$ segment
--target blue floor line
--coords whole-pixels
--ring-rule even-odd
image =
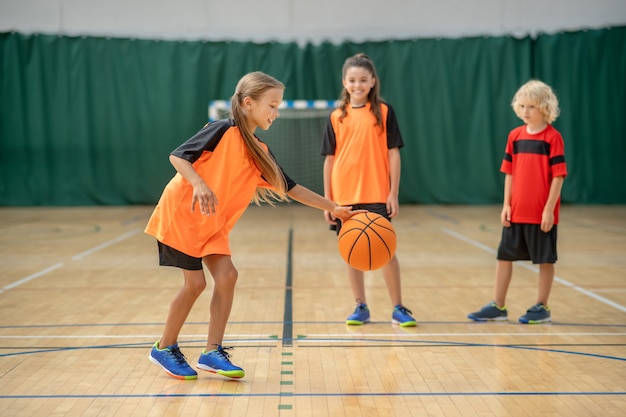
[[[402,392],[380,393],[289,393],[290,397],[398,397],[453,397],[470,396],[474,397],[479,396],[524,396],[626,396],[626,391],[613,392],[609,391],[595,392],[578,392],[556,391],[535,392],[523,391],[515,392],[497,391],[495,392]],[[5,399],[48,399],[115,398],[125,399],[128,398],[173,398],[180,397],[184,398],[203,397],[281,397],[286,396],[282,393],[218,393],[214,394],[202,393],[196,394],[104,394],[64,395],[60,394],[54,395],[0,395],[0,400]]]

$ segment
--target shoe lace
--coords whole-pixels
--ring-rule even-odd
[[[397,307],[396,307],[399,311],[405,314],[412,315],[412,311],[411,311],[407,308],[403,306],[399,306]]]
[[[227,350],[231,350],[235,348],[231,346],[227,347],[224,347],[220,345],[215,345],[216,347],[216,351],[221,355],[227,360],[230,361],[231,354],[228,352],[227,351]]]
[[[367,306],[368,305],[360,303],[362,304],[358,304],[355,310],[355,313],[358,312],[365,310],[367,310]]]
[[[169,348],[170,353],[174,359],[178,364],[182,364],[187,362],[186,361],[184,355],[177,346],[172,348]]]

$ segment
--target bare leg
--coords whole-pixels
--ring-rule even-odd
[[[214,287],[210,305],[210,320],[206,350],[207,352],[222,344],[227,323],[231,311],[234,295],[235,286],[238,276],[238,272],[234,266],[230,256],[222,255],[211,255],[204,258],[204,260],[209,269],[214,281]]]
[[[554,264],[539,264],[539,273],[538,294],[537,303],[540,303],[548,307],[548,301],[550,294],[554,278],[554,270],[555,272]]]
[[[383,276],[385,280],[386,284],[393,306],[402,304],[401,287],[400,271],[399,262],[395,254],[392,259],[382,268]]]
[[[500,308],[505,306],[507,292],[512,278],[512,272],[513,266],[511,261],[506,261],[498,260],[496,268],[496,280],[494,294],[494,301]]]
[[[366,304],[366,300],[364,280],[364,272],[356,269],[348,265],[348,274],[354,298],[357,303],[361,303]]]
[[[184,283],[183,287],[171,303],[163,334],[159,342],[159,347],[162,348],[173,345],[177,342],[180,331],[189,313],[195,302],[206,286],[205,274],[203,270],[183,270],[184,279]]]

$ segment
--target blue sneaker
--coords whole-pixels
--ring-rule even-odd
[[[347,318],[346,323],[348,325],[362,325],[370,321],[370,312],[366,304],[358,304],[353,314],[352,314]]]
[[[178,344],[171,345],[163,349],[159,349],[158,340],[153,346],[149,356],[150,361],[160,366],[166,373],[172,377],[183,380],[193,380],[197,379],[197,373],[194,369],[190,367],[178,346]]]
[[[467,318],[476,321],[504,321],[508,320],[508,312],[506,306],[502,307],[498,307],[496,303],[493,301],[488,304],[484,306],[481,310],[468,314]]]
[[[245,374],[244,370],[240,367],[233,365],[230,361],[230,354],[225,351],[233,348],[231,347],[227,347],[225,348],[218,344],[217,348],[208,352],[205,349],[201,354],[197,364],[197,368],[206,371],[219,374],[226,377],[236,379],[243,378]]]
[[[416,320],[411,316],[412,312],[405,307],[401,305],[396,305],[392,313],[392,323],[398,324],[402,327],[413,327],[417,325]]]
[[[525,314],[519,318],[519,322],[525,324],[539,324],[544,323],[551,322],[551,315],[549,307],[539,303],[529,308]]]

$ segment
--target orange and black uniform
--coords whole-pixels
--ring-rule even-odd
[[[501,172],[512,175],[511,208],[511,222],[521,224],[541,224],[543,210],[548,198],[549,192],[553,178],[567,175],[567,169],[564,154],[564,143],[560,134],[552,125],[548,125],[544,130],[535,134],[528,133],[525,124],[512,130],[509,134],[504,156],[501,166]],[[560,197],[554,209],[554,224],[558,225],[560,202]]]
[[[208,216],[202,214],[197,206],[192,214],[191,203],[193,192],[193,186],[177,173],[166,186],[145,230],[147,234],[154,236],[158,241],[187,255],[198,258],[212,254],[230,255],[228,235],[251,201],[258,187],[270,187],[250,156],[239,129],[235,124],[233,119],[224,119],[207,124],[196,134],[176,149],[171,154],[189,161],[208,186],[216,195],[218,202],[216,213]],[[297,184],[283,172],[288,191]],[[268,153],[272,153],[265,144],[261,143]]]
[[[331,181],[332,199],[340,205],[386,203],[390,191],[390,171],[388,155],[389,149],[402,147],[404,143],[400,131],[393,109],[389,104],[381,103],[383,126],[377,126],[375,117],[371,111],[371,106],[369,102],[365,106],[356,108],[347,105],[345,118],[340,121],[341,109],[336,109],[330,114],[324,134],[321,149],[321,155],[334,155],[334,161]]]

